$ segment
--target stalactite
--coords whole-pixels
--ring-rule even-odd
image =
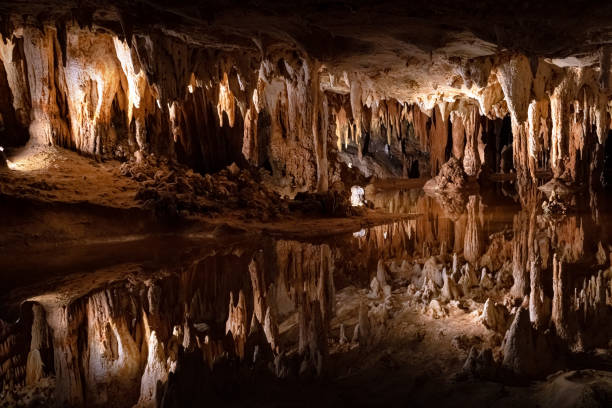
[[[37,28],[28,26],[23,29],[24,49],[32,109],[32,121],[29,127],[31,144],[50,144],[70,140],[68,127],[59,114],[59,109],[56,102],[56,83],[55,79],[57,62],[54,53],[55,29],[46,26],[42,31]]]
[[[478,137],[480,133],[480,118],[477,107],[473,105],[466,106],[464,111],[460,113],[463,115],[462,121],[465,127],[465,133],[466,137],[465,150],[463,156],[463,166],[465,171],[468,176],[478,176],[480,171],[481,163],[480,156],[478,150]]]
[[[66,61],[65,71],[67,90],[67,99],[70,116],[72,140],[77,149],[81,151],[99,155],[112,152],[117,141],[117,136],[114,130],[110,125],[111,117],[111,106],[119,87],[119,65],[116,56],[115,44],[110,36],[92,33],[88,31],[70,27],[67,34]]]
[[[230,127],[233,127],[235,122],[235,101],[234,96],[229,87],[228,73],[224,72],[221,80],[219,84],[219,92],[217,108],[217,114],[218,112],[220,126],[223,126],[224,122],[223,117],[223,113],[227,114],[228,119]]]
[[[452,127],[452,155],[458,160],[462,160],[464,155],[465,147],[465,128],[461,116],[457,114],[454,110],[451,115]]]
[[[17,119],[22,127],[27,128],[30,123],[30,112],[31,106],[30,97],[27,84],[27,77],[23,52],[23,38],[17,38],[13,36],[12,38],[3,38],[0,42],[0,59],[3,63],[12,97],[12,103]]]
[[[335,120],[336,122],[335,126],[335,130],[337,141],[337,145],[338,151],[342,151],[344,146],[345,148],[348,144],[348,121],[346,113],[343,106],[339,106],[341,107],[335,112]]]
[[[312,115],[312,129],[314,150],[317,170],[317,191],[325,193],[328,189],[328,173],[327,150],[327,136],[328,120],[329,114],[328,109],[327,98],[321,92],[319,82],[319,64],[315,63],[312,68],[310,76],[313,108]]]
[[[505,98],[513,123],[518,124],[524,123],[527,119],[533,76],[529,61],[525,56],[520,55],[516,56],[512,56],[498,64],[497,69],[497,78],[503,90]]]
[[[244,157],[255,165],[260,165],[259,150],[260,148],[257,134],[258,114],[254,105],[252,102],[245,114],[244,121],[244,133],[242,151]]]
[[[545,147],[549,132],[548,126],[549,108],[548,98],[540,100],[534,100],[530,103],[528,111],[528,139],[527,143],[528,159],[528,167],[532,179],[535,183],[538,156]]]
[[[356,78],[352,78],[350,82],[350,99],[352,115],[354,122],[356,131],[354,136],[358,149],[359,157],[361,157],[362,151],[361,139],[362,135],[362,91],[360,81]]]
[[[132,48],[124,41],[119,40],[117,37],[113,37],[113,41],[115,48],[117,58],[119,61],[127,82],[127,109],[126,113],[127,117],[127,123],[131,123],[133,116],[135,120],[135,140],[138,148],[143,150],[146,146],[146,128],[144,122],[147,109],[146,102],[148,84],[147,84],[144,70],[140,68],[139,60],[133,57]]]
[[[438,173],[442,165],[446,160],[446,147],[448,135],[448,122],[444,117],[444,113],[440,111],[439,107],[434,108],[434,120],[430,132],[429,142],[427,147],[430,152],[431,162],[431,170],[432,176]]]

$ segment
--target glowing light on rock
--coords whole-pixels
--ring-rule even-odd
[[[364,197],[365,193],[363,188],[360,186],[355,185],[351,187],[351,205],[355,207],[364,205]]]
[[[366,230],[364,229],[360,229],[362,230],[353,233],[353,237],[358,238],[365,237],[366,233]]]
[[[223,113],[225,112],[228,117],[230,127],[234,127],[235,117],[235,101],[234,96],[231,91],[229,86],[229,82],[228,78],[227,73],[224,73],[223,79],[219,84],[219,100],[217,108],[220,124],[223,127]]]
[[[253,104],[257,110],[258,114],[259,112],[259,96],[257,90],[258,89],[255,89],[252,96],[252,100]]]
[[[128,122],[132,120],[133,108],[139,109],[141,101],[141,96],[144,92],[146,84],[145,73],[141,70],[136,71],[129,46],[126,42],[114,37],[113,39],[117,57],[128,82]]]
[[[244,91],[246,89],[243,81],[239,73],[238,72],[237,77],[241,92],[242,91]]]

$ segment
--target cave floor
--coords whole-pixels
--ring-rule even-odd
[[[65,149],[53,146],[35,146],[16,149],[8,155],[10,171],[0,171],[0,194],[25,198],[39,201],[73,203],[87,203],[116,208],[132,208],[138,205],[134,198],[139,185],[133,180],[120,174],[118,162],[114,160],[101,162]]]
[[[216,228],[228,228],[242,231],[266,233],[277,236],[308,238],[351,232],[359,229],[400,219],[414,218],[417,214],[398,214],[378,209],[374,210],[363,208],[354,216],[336,217],[296,214],[291,213],[263,221],[240,209],[224,209],[220,212],[186,214],[179,219],[165,220],[154,217],[136,197],[140,183],[121,174],[119,162],[115,160],[101,161],[64,149],[52,146],[38,146],[33,148],[23,148],[12,151],[9,157],[9,169],[0,170],[0,195],[3,199],[0,205],[6,218],[0,243],[0,252],[9,248],[12,252],[22,246],[30,251],[34,247],[44,249],[62,244],[99,244],[144,239],[154,234],[177,233],[193,236],[207,236]],[[414,188],[423,185],[423,180],[394,180],[381,182],[385,189]]]

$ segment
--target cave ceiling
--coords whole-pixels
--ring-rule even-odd
[[[447,100],[470,93],[459,72],[467,61],[478,61],[500,55],[520,53],[532,59],[533,70],[537,69],[537,58],[545,58],[558,67],[577,66],[598,66],[601,62],[600,55],[612,40],[612,5],[579,1],[563,2],[562,7],[551,7],[551,2],[443,1],[430,2],[364,1],[244,1],[238,2],[216,1],[109,1],[104,3],[87,1],[13,1],[0,3],[3,35],[9,36],[13,27],[25,20],[29,23],[46,24],[76,21],[80,25],[126,37],[136,34],[148,35],[154,32],[176,38],[192,47],[235,52],[258,60],[293,52],[320,62],[322,72],[328,72],[320,80],[323,88],[340,93],[349,93],[350,81],[346,76],[360,76],[380,98],[389,97],[412,102],[434,97]]]

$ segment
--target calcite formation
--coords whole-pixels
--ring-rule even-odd
[[[612,341],[612,258],[606,190],[612,182],[610,21],[612,9],[609,5],[548,5],[530,1],[515,7],[499,2],[298,2],[160,2],[31,0],[0,3],[0,271],[0,407],[25,405],[169,407],[191,405],[291,405],[296,395],[304,396],[304,405],[390,405],[428,400],[458,403],[457,394],[471,392],[474,405],[494,405],[509,394],[527,405],[547,405],[556,387],[583,387],[585,401],[610,406],[609,370]],[[490,390],[494,381],[513,388],[506,394]],[[363,398],[371,383],[384,395]],[[523,385],[549,399],[533,401]],[[577,377],[552,372],[572,369]]]

